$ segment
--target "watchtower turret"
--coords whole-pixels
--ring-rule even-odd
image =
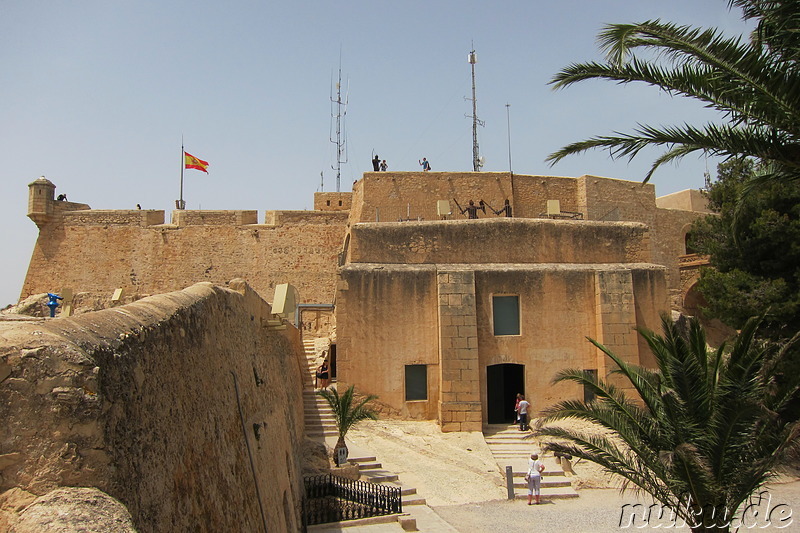
[[[54,210],[55,194],[55,185],[43,176],[29,184],[28,217],[36,223],[39,228],[52,220]]]

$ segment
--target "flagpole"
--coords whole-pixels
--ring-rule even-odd
[[[185,156],[184,145],[183,136],[182,136],[181,159],[181,164],[180,187],[180,196],[177,208],[180,209],[184,209],[185,204],[183,198],[183,184],[184,178]]]

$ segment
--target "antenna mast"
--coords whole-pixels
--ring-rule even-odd
[[[337,146],[337,150],[336,165],[332,167],[336,172],[336,192],[340,192],[340,179],[341,165],[347,162],[347,158],[344,134],[344,117],[346,113],[346,109],[348,97],[347,92],[344,101],[342,100],[341,89],[341,56],[338,74],[338,80],[336,84],[336,100],[331,93],[332,111],[331,118],[335,120],[336,127],[335,140],[332,134],[329,140]]]
[[[472,92],[472,115],[467,117],[473,119],[473,170],[477,172],[481,170],[483,163],[479,155],[479,149],[477,131],[478,126],[484,126],[484,122],[478,119],[477,112],[476,84],[475,79],[475,65],[477,61],[477,57],[474,49],[468,54],[468,61],[471,66]]]

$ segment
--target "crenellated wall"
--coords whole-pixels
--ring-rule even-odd
[[[266,211],[261,225],[256,211],[173,210],[168,224],[162,210],[91,210],[84,204],[54,200],[55,185],[42,177],[29,185],[29,214],[41,229],[20,297],[65,290],[107,296],[120,287],[131,301],[142,296],[177,290],[199,280],[220,284],[238,276],[246,279],[263,298],[271,299],[275,284],[289,282],[298,288],[302,303],[327,304],[333,303],[337,271],[350,225],[364,237],[371,227],[359,223],[428,222],[432,224],[396,230],[419,232],[414,245],[465,258],[445,260],[457,263],[472,255],[489,254],[481,261],[516,262],[511,256],[528,253],[524,248],[553,257],[590,257],[616,245],[591,241],[597,222],[632,222],[646,225],[648,234],[639,240],[638,261],[651,261],[668,268],[668,281],[676,302],[681,301],[678,256],[683,254],[683,241],[687,228],[700,213],[681,209],[698,207],[701,198],[696,194],[676,194],[660,202],[667,208],[658,208],[653,185],[591,176],[571,177],[522,175],[499,172],[367,172],[353,187],[353,192],[323,192],[314,194],[314,211]],[[464,207],[470,199],[499,209],[508,198],[514,214],[513,220],[499,217],[489,209],[478,214],[480,221],[470,221],[473,232],[458,228],[465,241],[452,240],[453,227],[438,223],[437,200],[447,200],[451,212],[446,222],[466,222],[455,202]],[[561,211],[578,215],[585,231],[566,233],[572,240],[565,242],[551,225],[545,234],[537,229],[546,226],[507,226],[511,234],[498,233],[503,223],[544,221],[548,200],[559,200]],[[632,242],[623,230],[613,237]],[[392,239],[374,246],[392,248]],[[362,247],[370,240],[360,238],[356,244]],[[616,261],[612,259],[587,259],[591,262]],[[497,226],[478,225],[497,220]],[[581,234],[590,240],[573,240]]]
[[[186,531],[299,531],[302,484],[298,451],[303,435],[299,331],[293,328],[277,332],[264,327],[271,308],[241,280],[233,280],[230,290],[203,282],[177,292],[150,297],[128,305],[73,317],[0,323],[0,493],[15,486],[40,495],[59,486],[94,486],[126,504],[139,532]]]
[[[69,213],[41,227],[21,293],[21,298],[45,292],[60,292],[69,287],[73,293],[85,292],[110,296],[116,288],[122,288],[132,299],[181,289],[195,282],[204,281],[221,284],[238,277],[245,278],[262,298],[272,300],[275,285],[288,282],[298,288],[303,303],[332,303],[335,290],[337,259],[345,233],[346,213],[327,213],[311,216],[306,212],[296,215],[284,212],[271,224],[245,224],[255,216],[255,212],[180,212],[176,217],[183,225],[163,224],[163,212],[83,210]],[[160,213],[161,219],[158,223],[151,223]]]

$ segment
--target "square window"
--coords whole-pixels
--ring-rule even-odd
[[[493,296],[493,324],[495,336],[512,335],[520,335],[520,329],[519,297],[516,295],[509,295],[507,296]]]
[[[405,365],[405,401],[428,400],[427,387],[427,365],[414,364],[416,365]]]

